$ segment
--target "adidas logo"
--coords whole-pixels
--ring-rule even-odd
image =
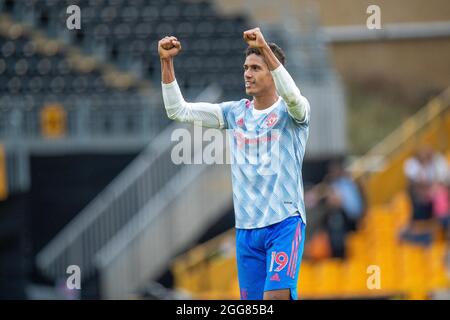
[[[280,277],[279,277],[278,273],[276,273],[269,279],[272,281],[280,281]]]

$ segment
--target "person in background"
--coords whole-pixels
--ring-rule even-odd
[[[331,256],[341,258],[345,257],[345,241],[348,233],[356,230],[365,210],[365,201],[361,189],[345,170],[342,160],[331,162],[328,168],[328,172],[322,183],[307,194],[307,199],[311,201],[310,205],[320,207],[324,215],[320,220],[317,233],[313,236],[312,247],[315,247],[315,243],[320,243],[321,252],[320,256],[323,257],[325,253],[330,252]],[[328,239],[329,243],[329,250],[323,244],[323,239]],[[308,248],[307,253],[318,251]]]
[[[349,231],[355,231],[363,215],[365,208],[363,194],[357,184],[346,171],[343,165],[342,161],[338,161],[330,163],[328,176],[330,187],[330,191],[335,199],[335,201],[331,201],[344,213],[346,224],[346,229]]]
[[[448,189],[450,178],[450,171],[447,163],[444,157],[427,146],[420,146],[413,157],[407,159],[404,165],[404,173],[407,179],[408,187],[408,193],[410,197],[412,205],[412,215],[410,223],[406,229],[402,232],[401,237],[406,240],[427,244],[432,241],[432,237],[436,228],[436,221],[440,222],[444,229],[448,229],[450,211],[449,204],[449,194]]]

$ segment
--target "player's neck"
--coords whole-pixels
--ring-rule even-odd
[[[262,110],[266,109],[270,107],[275,103],[276,103],[278,99],[278,95],[276,93],[272,95],[256,96],[255,95],[253,101],[254,103],[254,108],[257,110]]]

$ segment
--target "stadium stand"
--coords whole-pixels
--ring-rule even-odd
[[[66,1],[32,0],[24,1],[6,1],[3,10],[12,14],[16,19],[45,31],[49,36],[64,40],[79,47],[84,52],[115,64],[122,70],[134,73],[140,78],[150,80],[159,87],[159,59],[156,51],[148,48],[156,48],[158,40],[168,34],[177,34],[185,44],[184,52],[177,61],[178,80],[184,89],[187,97],[196,97],[210,82],[218,82],[224,91],[224,100],[234,96],[236,91],[240,90],[242,52],[245,44],[241,41],[241,33],[247,26],[245,17],[237,15],[232,17],[221,17],[215,10],[210,1],[187,2],[181,1],[145,1],[141,0],[119,1],[88,0]],[[64,27],[68,16],[65,9],[70,5],[77,5],[82,8],[81,29],[73,32]],[[204,71],[205,65],[208,70],[205,75],[199,76],[200,68]],[[176,19],[177,24],[170,23]]]
[[[64,108],[66,128],[64,134],[70,137],[97,135],[151,134],[148,128],[157,128],[159,123],[164,127],[164,121],[145,123],[143,119],[148,121],[150,100],[139,95],[140,86],[130,75],[118,72],[109,66],[101,65],[92,59],[57,41],[49,39],[21,24],[17,24],[6,15],[2,15],[0,27],[0,78],[3,85],[0,88],[2,92],[0,105],[3,116],[0,121],[0,133],[4,139],[15,137],[30,138],[39,138],[43,132],[39,119],[41,112],[46,105],[59,104]],[[155,108],[152,115],[155,119],[159,110]],[[87,117],[91,121],[84,121],[83,117]]]
[[[47,142],[58,143],[68,151],[81,140],[93,149],[100,149],[107,145],[125,149],[132,144],[147,148],[55,237],[37,255],[36,264],[40,272],[56,283],[64,277],[69,263],[82,266],[83,285],[97,286],[101,298],[132,298],[165,270],[174,256],[188,247],[226,211],[231,207],[230,177],[227,166],[177,166],[169,159],[174,142],[168,142],[172,131],[183,127],[170,124],[161,105],[159,63],[156,48],[157,41],[165,35],[176,34],[183,43],[183,54],[176,59],[177,78],[187,99],[204,98],[214,101],[235,99],[242,88],[243,32],[253,21],[243,14],[224,15],[209,1],[143,0],[0,0],[0,200],[29,188],[28,159],[30,149],[48,150]],[[319,262],[303,260],[299,288],[301,298],[390,297],[427,298],[438,289],[448,289],[445,260],[448,245],[439,233],[435,235],[429,248],[398,242],[397,236],[408,220],[411,210],[400,168],[419,140],[449,154],[450,120],[448,90],[350,167],[355,176],[363,182],[370,206],[360,228],[348,237],[346,243],[349,254],[346,259],[327,259]],[[286,17],[291,28],[267,26],[267,37],[280,44],[293,59],[288,62],[290,71],[314,106],[308,156],[339,154],[345,151],[345,104],[342,85],[330,65],[322,33],[316,31],[313,17],[304,20],[312,23],[310,32],[302,32]],[[172,267],[176,288],[196,298],[239,298],[236,267],[233,255],[234,235],[231,231],[178,257]],[[367,265],[379,265],[382,271],[382,290],[367,290]],[[74,4],[82,8],[80,31],[66,29],[67,7]],[[212,83],[221,90],[217,95],[206,90]],[[5,257],[17,257],[18,253],[11,249]],[[21,215],[13,220],[19,227]],[[14,260],[7,267],[14,272]],[[11,234],[2,230],[0,237]]]

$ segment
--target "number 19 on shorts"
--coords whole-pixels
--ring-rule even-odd
[[[286,266],[288,263],[288,255],[284,252],[279,252],[273,251],[271,255],[271,260],[269,272],[276,271],[274,272],[279,272],[283,270]],[[274,269],[273,271],[275,263],[276,264],[275,271]]]

